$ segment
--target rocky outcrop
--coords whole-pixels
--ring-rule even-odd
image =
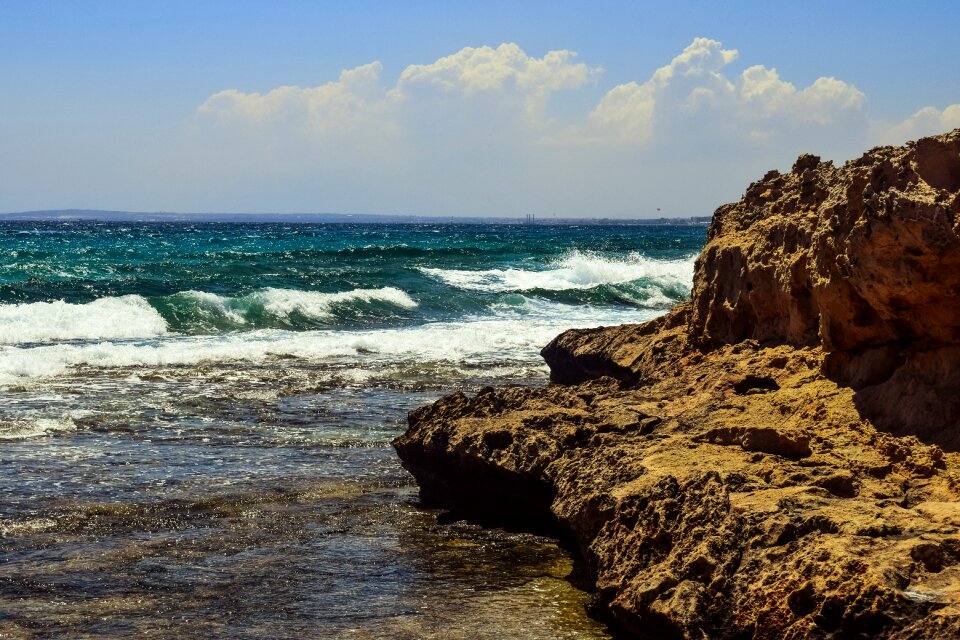
[[[472,399],[458,393],[411,414],[409,431],[394,443],[406,467],[417,477],[424,498],[452,509],[522,526],[553,526],[579,548],[596,583],[599,602],[625,634],[656,638],[960,637],[960,316],[960,130],[900,147],[877,148],[840,168],[803,155],[788,175],[771,172],[749,188],[741,201],[718,209],[697,265],[691,300],[649,324],[565,332],[542,351],[557,384],[544,389],[487,389]]]
[[[687,350],[687,326],[690,315],[690,304],[686,302],[678,305],[666,315],[642,325],[626,325],[567,331],[550,342],[540,353],[550,366],[552,381],[569,384],[606,376],[634,385],[660,377],[663,362],[677,359]]]
[[[802,156],[786,176],[773,171],[749,187],[741,202],[719,208],[696,270],[689,335],[703,349],[754,338],[766,344],[821,345],[829,356],[827,370],[837,380],[860,391],[857,400],[863,414],[879,426],[897,432],[944,438],[940,443],[957,450],[960,441],[960,399],[960,235],[960,135],[956,133],[925,139],[903,148],[877,148],[839,169],[810,155]],[[937,373],[919,378],[926,371]]]
[[[957,131],[902,147],[879,147],[840,168],[808,154],[800,157],[789,174],[772,171],[748,188],[741,202],[720,207],[715,213],[706,245],[697,262],[689,312],[684,305],[665,318],[641,327],[570,331],[558,337],[542,351],[557,382],[570,382],[601,374],[629,382],[649,379],[665,360],[662,351],[686,347],[686,341],[703,351],[753,338],[765,345],[821,346],[827,355],[825,371],[840,383],[859,391],[856,400],[863,414],[880,427],[902,434],[914,433],[955,450],[960,447],[960,399],[960,153],[960,135]],[[664,331],[683,324],[683,331]]]

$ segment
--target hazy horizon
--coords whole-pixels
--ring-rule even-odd
[[[336,221],[343,219],[356,219],[372,223],[400,221],[427,222],[459,221],[489,223],[529,223],[544,224],[552,222],[560,223],[591,222],[658,223],[662,221],[681,221],[685,224],[692,223],[704,223],[711,219],[712,215],[638,217],[634,218],[614,218],[595,216],[512,216],[486,215],[470,216],[451,214],[426,215],[400,214],[317,212],[218,212],[126,211],[87,209],[50,209],[9,212],[0,212],[0,221],[63,220],[158,220],[169,219],[174,221],[247,219],[289,221],[303,220]]]

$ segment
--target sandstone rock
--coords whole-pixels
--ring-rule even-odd
[[[550,367],[552,381],[569,384],[605,376],[634,384],[655,379],[661,375],[660,365],[671,356],[678,357],[686,350],[687,335],[686,326],[689,319],[689,303],[681,303],[665,316],[642,325],[628,325],[569,330],[558,336],[540,352]]]
[[[960,362],[955,348],[960,342],[960,134],[956,131],[899,148],[878,148],[839,169],[812,156],[801,156],[789,175],[771,174],[750,186],[741,202],[719,208],[696,270],[689,338],[703,349],[753,338],[767,344],[821,345],[830,355],[828,371],[842,382],[863,391],[858,400],[864,414],[880,426],[902,433],[945,434],[944,444],[955,449],[960,443],[952,433],[960,418]],[[918,384],[917,372],[936,371]]]
[[[646,325],[567,331],[543,349],[555,384],[545,389],[487,389],[472,399],[459,393],[410,414],[409,430],[394,443],[405,465],[418,480],[423,499],[514,526],[550,527],[566,537],[583,555],[608,613],[626,635],[662,638],[960,638],[960,216],[960,130],[897,148],[878,148],[841,168],[801,155],[790,174],[770,172],[737,203],[718,209],[697,265],[692,300]]]

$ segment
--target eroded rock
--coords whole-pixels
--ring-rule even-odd
[[[770,172],[736,204],[719,208],[697,265],[692,299],[662,318],[643,325],[567,331],[543,350],[556,384],[544,389],[486,390],[472,399],[458,393],[411,414],[409,430],[394,445],[420,484],[423,497],[458,511],[513,524],[549,523],[579,548],[611,617],[630,635],[661,638],[960,638],[960,349],[960,130],[899,148],[879,147],[841,168],[802,155],[789,174]]]

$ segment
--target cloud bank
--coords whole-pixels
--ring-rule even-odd
[[[301,211],[370,211],[426,214],[612,216],[683,215],[702,215],[739,194],[745,184],[773,166],[787,167],[798,153],[809,151],[842,161],[877,143],[893,143],[960,126],[960,105],[922,108],[900,124],[871,121],[866,96],[852,84],[826,75],[801,88],[781,77],[776,68],[757,64],[739,67],[740,53],[708,38],[696,38],[668,63],[652,71],[649,78],[604,88],[602,68],[581,62],[573,51],[557,50],[536,58],[513,43],[464,49],[427,64],[411,64],[391,80],[378,61],[343,71],[337,79],[314,87],[283,86],[263,93],[227,89],[210,96],[197,108],[194,144],[211,183],[244,195],[247,210],[269,210],[269,197],[294,192]],[[586,109],[568,109],[590,95],[600,96]]]

